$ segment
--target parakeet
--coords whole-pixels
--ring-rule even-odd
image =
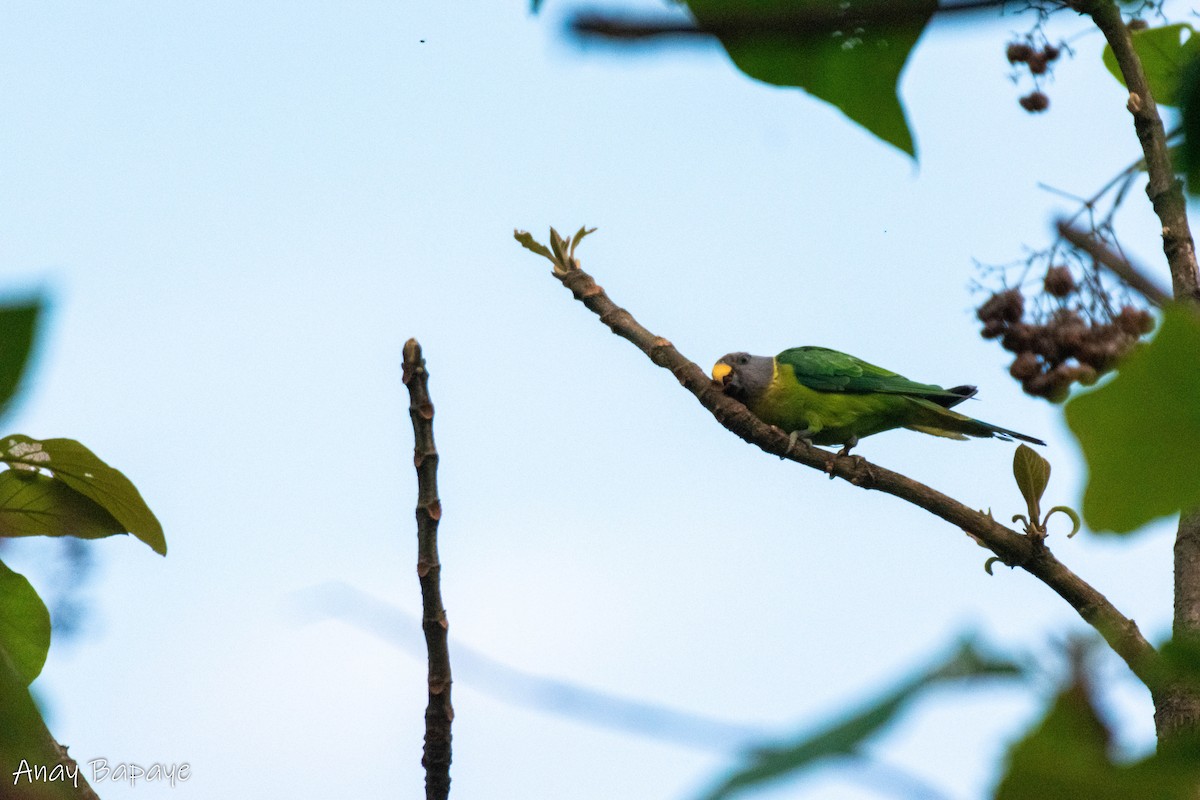
[[[899,427],[953,439],[982,438],[1017,439],[1044,446],[1039,439],[968,417],[949,409],[977,393],[977,388],[965,385],[949,388],[916,382],[838,351],[820,347],[807,346],[787,349],[773,358],[737,352],[723,356],[713,367],[712,378],[722,384],[725,393],[745,404],[758,418],[798,438],[820,445],[842,445],[841,454],[847,454],[863,437]]]

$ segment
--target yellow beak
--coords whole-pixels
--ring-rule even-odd
[[[711,373],[714,380],[718,382],[723,382],[725,378],[732,373],[732,367],[728,364],[723,362],[719,362],[714,365]]]

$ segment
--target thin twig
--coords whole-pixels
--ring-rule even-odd
[[[448,648],[448,624],[440,593],[440,565],[437,546],[437,531],[441,513],[436,476],[439,457],[435,447],[432,426],[434,411],[428,392],[428,376],[420,345],[415,339],[409,339],[403,347],[403,380],[410,393],[410,415],[414,431],[414,462],[418,479],[418,500],[416,508],[418,539],[418,556],[417,571],[421,588],[423,611],[422,623],[428,654],[428,705],[425,713],[426,729],[422,764],[426,770],[426,800],[444,800],[448,797],[450,784],[452,706],[451,701],[451,672]]]
[[[1135,622],[1122,615],[1105,596],[1070,570],[1045,547],[995,521],[991,517],[921,483],[856,456],[841,456],[798,442],[793,447],[786,433],[761,421],[742,404],[724,394],[720,386],[665,339],[642,327],[629,312],[615,304],[573,256],[577,239],[564,241],[553,232],[554,254],[521,231],[515,237],[526,247],[557,262],[552,274],[617,335],[631,342],[657,365],[671,372],[726,429],[766,452],[839,477],[861,488],[879,490],[918,506],[962,529],[1011,567],[1020,567],[1035,576],[1070,604],[1088,624],[1092,625],[1144,683],[1151,680],[1150,669],[1157,653],[1139,631]]]
[[[1057,224],[1059,235],[1073,246],[1091,256],[1096,263],[1106,268],[1155,306],[1160,307],[1171,300],[1171,295],[1146,276],[1128,260],[1084,229],[1071,225],[1068,220],[1060,220]]]

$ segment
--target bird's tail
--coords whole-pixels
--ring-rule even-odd
[[[923,397],[945,408],[950,408],[974,396],[978,391],[977,387],[970,385],[961,385],[944,390],[945,394],[937,396],[929,395]]]
[[[969,417],[931,402],[913,399],[922,406],[923,412],[915,423],[904,426],[909,429],[933,435],[956,439],[965,439],[969,437],[988,438],[998,438],[1006,441],[1017,440],[1044,446],[1046,443],[1040,439]]]

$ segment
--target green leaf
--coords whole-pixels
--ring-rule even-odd
[[[553,254],[548,248],[536,241],[530,233],[525,231],[514,230],[514,237],[522,246],[531,251],[546,258],[556,265],[557,263]]]
[[[576,249],[582,239],[586,236],[596,231],[596,228],[587,228],[586,226],[582,226],[571,240],[568,256],[573,258]]]
[[[1071,520],[1073,526],[1071,532],[1067,534],[1067,538],[1073,537],[1081,528],[1082,524],[1079,515],[1071,507],[1060,505],[1052,508],[1048,511],[1042,527],[1046,529],[1050,516],[1057,512],[1061,512]]]
[[[748,76],[772,85],[796,87],[835,106],[854,122],[916,159],[916,152],[905,112],[898,96],[898,84],[908,57],[937,6],[936,0],[686,0],[700,27],[714,31],[736,67]]]
[[[815,732],[753,750],[747,755],[747,763],[734,770],[704,796],[705,800],[721,800],[741,791],[787,777],[792,777],[828,758],[854,755],[863,743],[890,723],[906,705],[922,691],[939,682],[987,676],[1019,676],[1023,670],[1013,662],[983,653],[968,640],[962,644],[951,657],[934,667],[914,675],[868,706]]]
[[[1026,502],[1029,513],[1029,521],[1035,523],[1040,519],[1040,501],[1047,486],[1051,470],[1049,462],[1026,445],[1022,444],[1014,452],[1013,469],[1015,481]]]
[[[1151,663],[1152,669],[1151,686],[1156,687],[1182,683],[1200,690],[1200,638],[1178,634],[1158,647],[1159,658]]]
[[[1043,719],[1030,734],[1010,750],[1006,772],[997,790],[996,800],[1043,800],[1048,797],[1090,797],[1079,789],[1112,768],[1107,755],[1111,737],[1082,686],[1073,686],[1057,696]]]
[[[0,306],[0,342],[4,343],[0,349],[0,416],[6,411],[15,395],[32,350],[33,340],[38,318],[43,306],[41,298],[28,301]]]
[[[0,646],[7,654],[18,676],[27,686],[40,674],[50,645],[51,627],[49,611],[27,579],[0,562]]]
[[[1170,106],[1180,105],[1179,88],[1185,65],[1200,54],[1200,37],[1195,37],[1193,27],[1185,22],[1133,31],[1131,35],[1135,50],[1142,62],[1151,93],[1158,104]],[[1125,82],[1110,46],[1106,45],[1102,55],[1103,64],[1124,87]]]
[[[126,533],[126,528],[102,507],[51,476],[23,470],[0,470],[0,536],[74,536],[87,539],[99,538]]]
[[[56,479],[101,507],[125,530],[144,542],[161,555],[166,555],[166,543],[160,523],[146,504],[135,486],[119,471],[109,466],[79,442],[68,439],[35,440],[23,435],[13,434],[0,439],[0,460],[18,469],[49,471]]]
[[[1181,126],[1183,130],[1183,141],[1180,147],[1181,153],[1182,171],[1186,174],[1188,191],[1193,195],[1200,194],[1200,57],[1193,57],[1184,68],[1180,86],[1181,116]]]
[[[1056,697],[1046,715],[1034,730],[1010,750],[1005,773],[995,795],[996,800],[1044,800],[1048,798],[1087,798],[1093,800],[1194,800],[1196,782],[1200,775],[1200,752],[1193,747],[1164,748],[1151,757],[1129,766],[1115,764],[1109,756],[1110,734],[1094,707],[1085,687],[1075,683]]]
[[[551,248],[555,262],[560,265],[565,264],[567,255],[566,250],[566,244],[555,228],[551,225],[550,232],[550,238]]]
[[[1066,421],[1081,445],[1089,474],[1082,505],[1083,518],[1093,531],[1131,532],[1157,517],[1200,506],[1200,482],[1191,479],[1200,447],[1200,320],[1186,308],[1166,307],[1159,331],[1152,342],[1131,354],[1119,367],[1118,376],[1105,386],[1073,398],[1065,406]]]

